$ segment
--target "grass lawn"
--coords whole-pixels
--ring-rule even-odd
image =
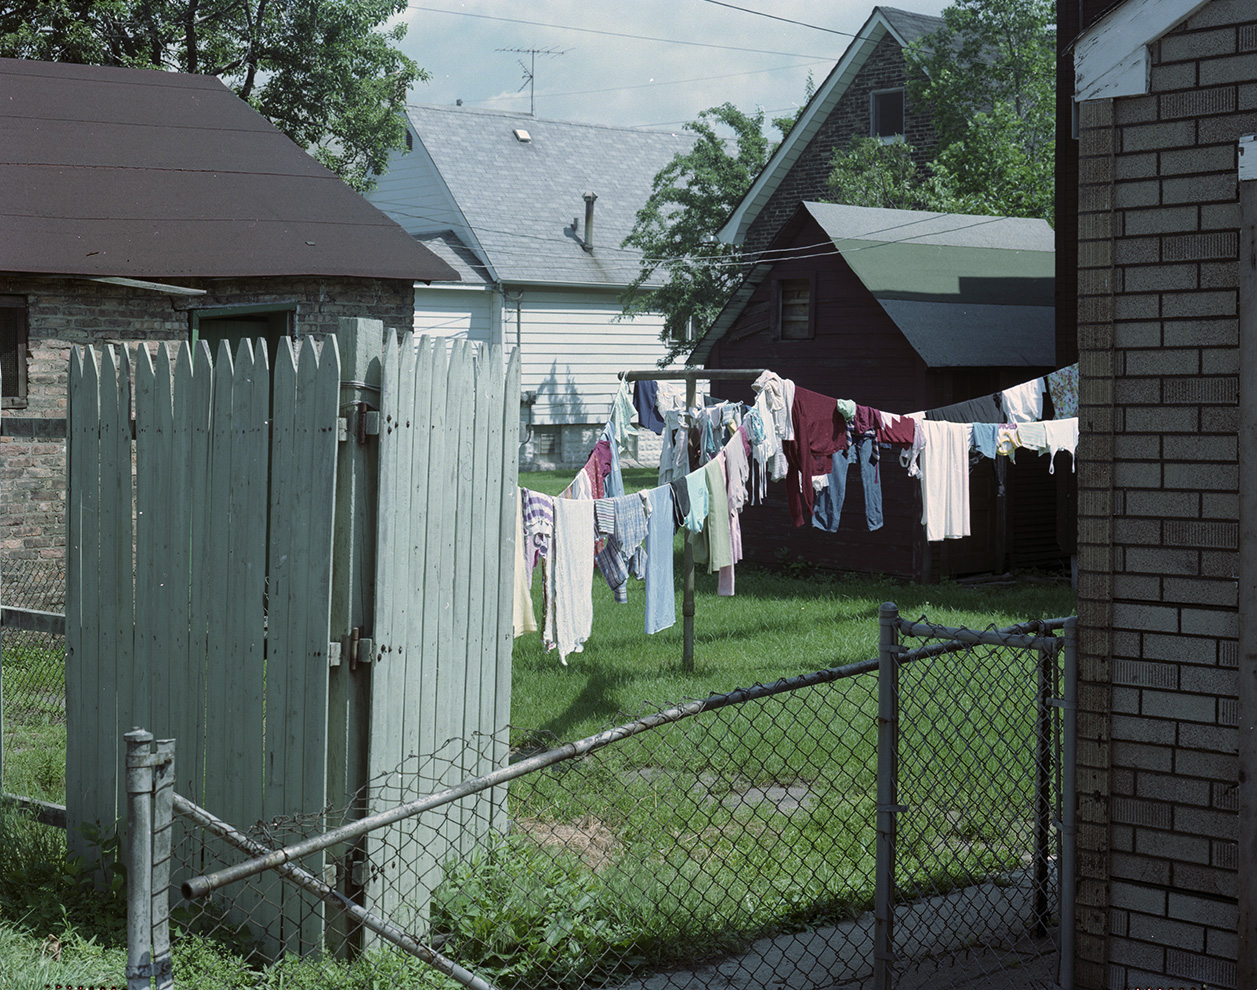
[[[445,954],[502,986],[580,986],[657,966],[729,952],[766,933],[795,930],[854,916],[872,903],[874,847],[876,676],[863,675],[765,700],[727,708],[641,735],[510,783],[510,832],[451,861],[431,906],[431,927]],[[598,575],[594,575],[594,635],[564,668],[533,633],[514,642],[511,741],[517,752],[533,752],[690,699],[877,656],[879,604],[894,600],[906,617],[977,628],[1073,614],[1075,597],[1065,583],[1026,579],[1006,587],[972,588],[948,582],[922,587],[876,577],[738,568],[736,597],[718,598],[713,575],[697,574],[694,672],[681,672],[680,537],[675,541],[678,625],[653,637],[643,634],[644,591],[631,580],[628,605],[617,605]],[[901,882],[905,888],[941,888],[1023,864],[1032,787],[1034,667],[996,651],[975,651],[909,667],[901,672],[905,780],[899,797],[930,825],[901,834]],[[419,986],[419,970],[389,955],[354,972],[286,963],[262,975],[206,943],[184,938],[176,974],[192,986],[377,986],[388,974]],[[63,800],[64,716],[36,704],[7,718],[6,737],[21,740],[10,750],[5,789]],[[20,902],[12,898],[0,908],[0,971],[21,986],[50,971],[31,954],[48,932],[27,927],[31,939],[10,948],[5,924],[23,926]],[[520,485],[556,495],[572,478],[568,473],[521,474]],[[654,471],[625,471],[630,491],[654,485]],[[24,670],[6,647],[5,694]],[[118,959],[88,954],[84,965],[113,973]],[[93,930],[77,920],[62,933],[67,946]],[[6,871],[19,878],[35,868],[13,861]],[[533,603],[541,611],[539,573]],[[25,666],[44,669],[33,653]]]

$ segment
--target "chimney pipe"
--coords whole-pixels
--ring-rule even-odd
[[[585,214],[584,236],[582,246],[586,252],[593,253],[593,238],[594,206],[597,196],[593,191],[586,191],[583,196],[586,205]]]

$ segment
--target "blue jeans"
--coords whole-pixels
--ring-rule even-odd
[[[883,524],[882,499],[879,471],[879,448],[875,436],[863,436],[852,440],[846,449],[833,454],[829,485],[815,495],[812,521],[813,527],[829,532],[837,532],[846,493],[848,467],[858,462],[864,494],[866,520],[869,531],[880,529]]]

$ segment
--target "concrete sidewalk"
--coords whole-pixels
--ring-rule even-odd
[[[1028,871],[1014,875],[1004,884],[985,883],[896,908],[897,990],[916,990],[927,987],[943,990],[1056,990],[1058,952],[1052,934],[1042,938],[1015,937],[1031,916],[1032,890]],[[681,990],[786,988],[796,990],[871,990],[874,920],[870,912],[848,923],[757,941],[747,953],[690,970],[668,972],[624,985],[624,990]]]

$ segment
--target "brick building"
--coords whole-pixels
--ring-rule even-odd
[[[803,201],[825,201],[829,195],[827,180],[835,150],[846,146],[852,137],[875,136],[890,140],[898,136],[914,147],[919,165],[931,159],[938,141],[928,108],[914,106],[905,93],[908,77],[903,50],[917,40],[943,26],[942,18],[878,6],[819,88],[718,235],[721,241],[741,245],[748,253],[765,250]]]
[[[1240,929],[1252,920],[1253,865],[1246,860],[1240,822],[1253,794],[1240,791],[1241,693],[1241,604],[1240,381],[1240,324],[1241,270],[1241,222],[1237,178],[1237,140],[1257,128],[1257,10],[1250,0],[1128,0],[1104,14],[1089,10],[1073,48],[1078,106],[1077,339],[1081,370],[1078,523],[1080,632],[1077,987],[1175,986],[1253,987],[1257,941]]]
[[[321,336],[343,317],[373,317],[394,328],[412,326],[415,281],[457,279],[453,270],[326,170],[213,77],[0,59],[0,91],[7,97],[0,111],[0,187],[6,192],[0,220],[0,360],[4,419],[0,443],[0,541],[6,604],[58,610],[64,551],[65,426],[17,428],[14,420],[64,420],[69,350],[75,345],[171,340],[208,340]]]

